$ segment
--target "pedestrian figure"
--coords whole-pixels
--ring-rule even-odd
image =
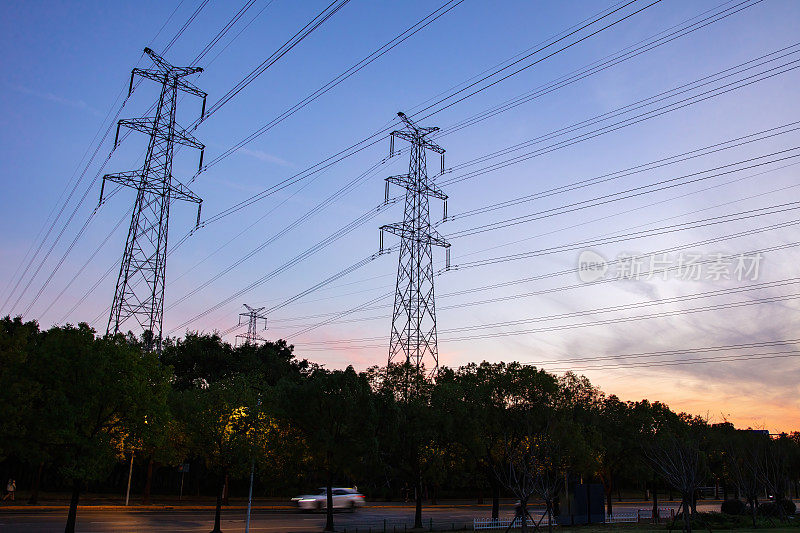
[[[3,498],[3,501],[10,499],[11,501],[15,501],[16,484],[14,479],[10,478],[7,484],[6,489],[6,493]]]

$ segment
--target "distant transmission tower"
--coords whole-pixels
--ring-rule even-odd
[[[264,340],[257,333],[259,320],[264,320],[264,329],[266,329],[266,322],[267,318],[263,313],[264,307],[258,308],[254,308],[244,303],[244,307],[249,311],[245,313],[240,313],[239,325],[241,325],[245,317],[248,321],[248,331],[246,335],[237,335],[236,339],[244,344],[256,344]]]
[[[438,368],[438,356],[432,246],[441,246],[447,250],[447,263],[449,267],[449,243],[430,225],[429,198],[434,197],[444,201],[445,217],[447,196],[428,178],[426,156],[428,149],[441,155],[441,172],[444,172],[444,149],[425,137],[440,128],[434,127],[420,127],[400,111],[399,116],[405,124],[405,129],[391,133],[390,156],[394,154],[394,138],[403,139],[411,143],[409,174],[386,178],[386,201],[389,197],[389,185],[393,183],[406,189],[404,222],[381,226],[381,230],[399,236],[401,240],[388,361],[390,365],[400,353],[405,362],[419,368],[427,358],[432,359],[434,373]]]
[[[170,203],[176,199],[198,203],[197,225],[199,223],[202,200],[182,184],[173,179],[172,170],[174,145],[179,144],[201,150],[200,168],[202,164],[204,146],[189,133],[175,124],[178,91],[182,91],[203,98],[203,114],[205,110],[206,93],[181,78],[203,71],[198,67],[174,67],[150,49],[145,47],[144,52],[153,60],[154,69],[133,69],[128,95],[132,92],[134,79],[137,75],[162,84],[154,116],[119,120],[115,145],[119,138],[119,128],[123,126],[149,135],[150,139],[142,168],[138,170],[104,175],[100,198],[101,203],[106,180],[136,189],[137,193],[129,231],[122,260],[106,333],[117,333],[129,318],[134,317],[143,331],[149,348],[161,348],[169,211]]]

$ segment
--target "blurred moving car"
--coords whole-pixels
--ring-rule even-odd
[[[333,487],[332,491],[333,509],[349,509],[353,510],[365,504],[365,497],[354,488],[339,488]],[[319,510],[327,508],[327,493],[326,488],[322,487],[319,493],[311,495],[304,495],[292,498],[292,501],[297,503],[299,509],[304,510]]]

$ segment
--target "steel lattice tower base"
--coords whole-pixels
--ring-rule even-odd
[[[154,116],[119,120],[115,147],[119,138],[119,128],[123,126],[149,135],[150,139],[142,168],[134,171],[104,175],[103,182],[109,181],[133,188],[137,194],[106,332],[116,334],[128,319],[134,318],[144,333],[148,348],[160,349],[161,345],[169,212],[170,204],[173,200],[184,200],[197,203],[199,224],[201,199],[172,177],[173,150],[176,143],[201,150],[200,165],[204,146],[185,130],[177,126],[175,121],[178,92],[182,91],[203,98],[204,109],[206,93],[181,78],[203,71],[198,67],[174,67],[150,49],[144,49],[155,65],[152,69],[136,69],[132,71],[129,95],[132,91],[134,76],[139,76],[162,84]]]
[[[435,127],[420,127],[402,113],[398,113],[405,125],[405,129],[392,132],[390,154],[394,154],[394,138],[407,140],[411,145],[409,171],[407,175],[393,176],[386,179],[386,193],[388,201],[389,184],[393,183],[405,188],[405,206],[403,222],[382,226],[381,230],[397,235],[401,239],[388,362],[393,364],[399,356],[406,363],[418,369],[428,360],[433,364],[428,366],[434,373],[438,368],[438,357],[432,248],[437,245],[447,249],[450,245],[436,231],[430,224],[429,201],[431,197],[444,200],[446,205],[447,196],[428,178],[426,152],[430,150],[441,155],[441,167],[443,172],[445,150],[425,137],[439,129]]]

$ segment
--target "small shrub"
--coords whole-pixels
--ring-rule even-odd
[[[778,503],[783,509],[785,513],[790,516],[795,514],[797,509],[795,503],[790,499],[781,499]]]
[[[738,499],[730,499],[724,501],[721,506],[721,512],[728,515],[741,515],[745,513],[746,509],[746,504],[742,501]]]
[[[760,504],[757,509],[758,516],[773,518],[771,517],[779,517],[780,513],[778,506],[773,502],[766,502]]]

